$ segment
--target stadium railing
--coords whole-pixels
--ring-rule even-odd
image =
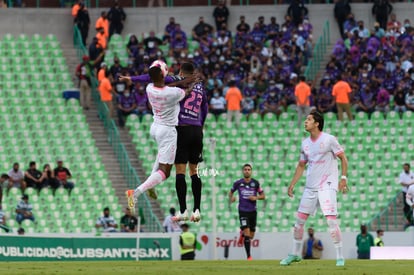
[[[124,145],[121,141],[119,132],[115,122],[109,115],[109,110],[106,105],[100,100],[100,96],[97,90],[98,84],[98,80],[94,77],[92,77],[92,97],[98,109],[98,113],[104,125],[105,130],[108,136],[108,141],[114,149],[116,155],[122,171],[127,180],[128,186],[131,188],[135,188],[140,182],[140,180],[135,169],[131,164],[130,159]],[[145,195],[140,197],[143,199],[138,200],[138,208],[143,210],[145,217],[145,227],[148,231],[155,232],[163,232],[163,228],[157,217],[153,212],[148,198]],[[74,45],[77,50],[78,59],[81,63],[82,56],[88,54],[86,49],[83,45],[79,29],[74,25]]]
[[[390,201],[384,209],[373,217],[367,224],[368,229],[370,230],[377,229],[381,229],[387,231],[392,230],[396,230],[400,229],[402,225],[398,219],[398,217],[399,217],[397,212],[400,205],[397,201],[399,196],[401,195],[401,192],[398,192],[394,198],[390,200]],[[374,229],[374,225],[375,223],[375,227]]]
[[[321,63],[326,53],[327,47],[330,43],[330,26],[329,21],[325,21],[323,29],[322,34],[318,39],[314,47],[312,54],[312,58],[309,62],[304,74],[307,80],[314,80],[318,73],[320,69]]]

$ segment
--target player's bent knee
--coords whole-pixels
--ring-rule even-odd
[[[186,164],[175,164],[176,174],[184,174],[185,176],[186,170]]]
[[[198,173],[198,167],[197,169],[198,165],[196,164],[189,164],[189,172],[190,176],[197,175]]]

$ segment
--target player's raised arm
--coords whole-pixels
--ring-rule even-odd
[[[288,195],[289,197],[293,197],[293,193],[294,187],[299,180],[301,176],[302,176],[305,169],[306,162],[302,160],[300,160],[297,165],[295,172],[288,189]]]
[[[344,152],[341,153],[336,156],[340,159],[341,163],[341,170],[342,174],[341,179],[339,185],[339,191],[340,191],[344,194],[346,193],[348,189],[347,186],[347,176],[348,165],[348,161]]]

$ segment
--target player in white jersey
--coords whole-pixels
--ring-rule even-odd
[[[406,193],[405,200],[406,204],[411,208],[411,210],[413,217],[413,221],[414,219],[414,209],[413,211],[414,205],[414,185],[410,185]],[[407,224],[407,226],[410,226],[412,224]]]
[[[297,214],[297,220],[294,227],[294,233],[293,248],[291,254],[280,262],[281,265],[289,265],[293,262],[301,262],[302,242],[305,223],[309,215],[314,215],[319,205],[327,220],[329,231],[335,245],[336,251],[336,266],[344,266],[345,262],[342,251],[342,242],[341,231],[336,220],[337,212],[337,199],[336,194],[338,190],[345,194],[347,190],[347,172],[348,162],[343,149],[335,137],[323,132],[324,121],[322,115],[316,111],[312,111],[307,117],[305,121],[305,130],[310,133],[310,137],[306,138],[302,143],[300,157],[295,173],[288,189],[288,193],[289,197],[293,197],[294,186],[298,182],[304,171],[307,163],[306,183]],[[338,158],[340,159],[342,171],[338,189]]]
[[[180,110],[179,102],[186,96],[186,92],[182,88],[164,86],[166,85],[160,67],[153,67],[149,69],[149,73],[152,83],[147,86],[146,90],[150,104],[152,105],[153,117],[153,122],[150,129],[150,136],[155,139],[158,149],[157,157],[151,174],[144,183],[143,183],[134,190],[127,190],[126,195],[128,199],[128,205],[131,209],[135,209],[135,204],[138,197],[147,190],[152,188],[166,179],[170,176],[170,172],[175,160],[177,137],[177,132],[175,127],[178,125],[178,114]]]

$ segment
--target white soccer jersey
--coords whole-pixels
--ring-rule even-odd
[[[306,186],[304,187],[314,190],[338,189],[338,168],[337,155],[343,152],[344,150],[335,137],[322,131],[320,135],[316,140],[312,140],[310,137],[306,138],[302,143],[300,158],[300,161],[308,164],[307,171]]]
[[[399,182],[400,184],[403,183],[408,184],[414,181],[414,173],[410,171],[409,173],[405,173],[404,171],[400,174],[399,178]],[[409,186],[402,186],[402,191],[406,193],[407,193],[408,187]]]
[[[406,203],[410,206],[412,206],[414,203],[414,185],[410,185],[406,193]],[[414,216],[414,213],[413,214]]]
[[[179,103],[185,96],[185,92],[181,88],[175,87],[166,87],[160,88],[154,87],[153,82],[147,85],[146,90],[150,104],[152,105],[152,107],[154,122],[163,125],[170,126],[174,126],[178,125],[178,116],[180,109]]]

